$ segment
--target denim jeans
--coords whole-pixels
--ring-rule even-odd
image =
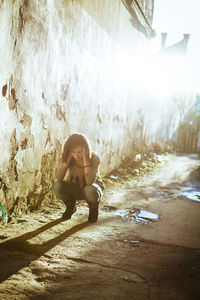
[[[96,206],[98,205],[102,197],[103,193],[101,189],[97,184],[87,185],[82,189],[80,188],[76,185],[75,184],[64,181],[56,181],[53,185],[53,189],[55,193],[65,204],[66,205],[68,205],[77,200],[86,200],[86,203],[87,201],[89,207]]]

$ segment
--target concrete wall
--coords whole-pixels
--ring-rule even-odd
[[[172,116],[175,112],[172,106],[165,109],[160,105],[154,105],[155,99],[151,98],[142,88],[138,89],[128,79],[129,74],[121,73],[120,65],[116,66],[118,58],[123,60],[125,49],[135,55],[148,51],[148,40],[131,25],[130,16],[121,1],[105,1],[99,10],[99,1],[78,1],[34,0],[4,1],[0,0],[0,84],[1,88],[0,101],[0,135],[1,139],[0,150],[0,202],[4,204],[10,213],[18,215],[39,206],[42,201],[46,202],[52,199],[51,185],[55,177],[55,169],[62,152],[62,147],[69,134],[76,132],[81,132],[87,135],[91,141],[92,148],[100,154],[102,162],[101,171],[104,173],[117,166],[123,158],[136,152],[144,141],[150,143],[155,140],[165,140],[172,136],[174,129],[174,120]],[[155,122],[155,115],[159,116]]]

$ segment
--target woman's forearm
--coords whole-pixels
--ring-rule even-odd
[[[92,173],[94,172],[90,172],[86,174],[85,173],[85,178],[87,185],[90,185],[94,183],[95,182],[96,174]]]
[[[62,181],[64,178],[67,171],[68,167],[67,165],[62,163],[58,169],[56,175],[56,177],[58,181]]]

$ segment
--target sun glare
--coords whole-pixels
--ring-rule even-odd
[[[111,74],[110,75],[115,82],[122,87],[128,87],[128,89],[135,89],[142,90],[149,94],[149,96],[157,97],[157,101],[166,101],[167,98],[171,96],[174,92],[186,90],[189,88],[188,71],[188,66],[186,60],[181,56],[177,56],[173,57],[157,55],[142,56],[132,57],[120,54],[112,58],[110,69]]]

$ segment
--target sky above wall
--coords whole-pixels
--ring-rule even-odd
[[[161,32],[168,32],[167,46],[177,42],[183,38],[184,33],[191,33],[190,41],[188,47],[188,53],[191,55],[198,55],[200,52],[200,37],[199,33],[200,23],[200,19],[199,15],[200,11],[200,0],[155,0],[154,18],[153,23],[153,27],[156,31],[157,34],[155,38],[152,42],[152,47],[153,51],[159,50],[161,41]]]

